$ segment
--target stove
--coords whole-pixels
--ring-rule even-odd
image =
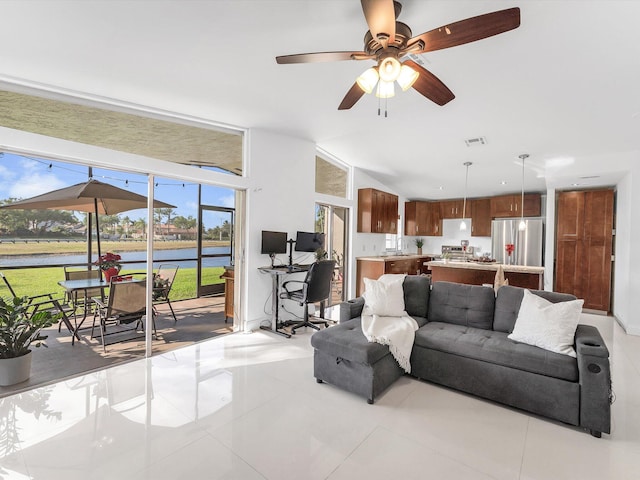
[[[443,245],[441,248],[441,254],[448,254],[449,258],[455,260],[463,260],[468,259],[473,257],[474,250],[473,246],[466,246],[466,253],[464,247],[460,245]]]

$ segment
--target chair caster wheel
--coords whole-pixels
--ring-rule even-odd
[[[292,329],[291,334],[294,335],[296,334],[296,331]]]
[[[323,380],[318,378],[316,378],[316,382],[319,384],[322,384],[323,382]]]

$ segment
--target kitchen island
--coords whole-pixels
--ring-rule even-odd
[[[378,279],[382,274],[410,274],[414,275],[423,273],[427,273],[426,263],[430,261],[439,254],[412,254],[360,257],[356,258],[356,295],[360,296],[364,290],[364,278]]]
[[[542,290],[544,287],[543,281],[544,267],[538,267],[500,264],[484,262],[479,262],[447,261],[440,260],[425,262],[425,266],[431,270],[432,282],[443,281],[476,285],[489,284],[493,285],[496,273],[501,265],[502,266],[505,278],[509,281],[509,285],[532,289],[537,289]]]

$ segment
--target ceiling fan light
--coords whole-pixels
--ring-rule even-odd
[[[388,82],[381,79],[378,83],[378,87],[375,95],[379,98],[390,98],[395,95],[394,86],[394,82]]]
[[[400,74],[401,69],[401,65],[399,61],[394,57],[387,57],[380,61],[379,66],[379,73],[380,79],[386,82],[393,82],[397,80]]]
[[[412,68],[407,65],[402,64],[401,68],[400,73],[396,81],[397,81],[402,90],[405,91],[412,87],[415,82],[419,77],[419,73]]]
[[[358,77],[357,76],[356,82],[363,91],[368,94],[372,93],[378,81],[378,73],[375,68],[369,68]]]

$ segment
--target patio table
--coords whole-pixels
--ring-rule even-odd
[[[63,288],[64,288],[68,295],[74,299],[74,304],[77,302],[78,292],[83,291],[86,299],[88,290],[100,288],[102,293],[101,296],[104,297],[104,288],[109,287],[109,283],[102,279],[91,278],[93,279],[63,280],[57,283]],[[83,316],[80,323],[76,322],[72,343],[73,346],[76,336],[79,339],[78,331],[88,315],[89,302],[85,300]]]

